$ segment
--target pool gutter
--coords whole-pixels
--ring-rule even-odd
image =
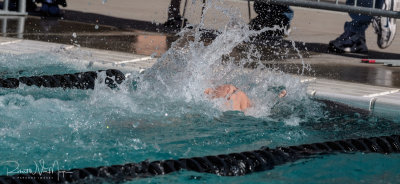
[[[354,107],[362,109],[367,110],[372,114],[380,116],[391,117],[400,117],[400,89],[368,85],[355,83],[332,80],[318,78],[308,86],[308,94],[314,98],[319,99],[328,100],[344,104]]]

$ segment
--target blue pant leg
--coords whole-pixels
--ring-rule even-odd
[[[344,28],[346,32],[358,33],[364,36],[365,36],[365,32],[371,22],[371,21],[373,17],[372,16],[349,13],[349,14],[352,19],[352,21],[348,22],[345,23],[345,27]],[[357,0],[357,6],[368,7],[372,7],[373,5],[373,0]],[[375,8],[381,8],[383,4],[384,0],[376,0]],[[346,3],[348,5],[354,5],[354,0],[347,0]]]
[[[48,12],[49,8],[49,7],[47,3],[42,3],[41,10],[41,12],[46,13]]]
[[[293,11],[289,6],[287,10],[286,8],[286,11],[282,13],[289,19],[289,23],[290,23],[294,16],[294,12]]]
[[[49,6],[48,11],[50,15],[56,16],[60,14],[60,10],[58,6],[58,4],[53,4]]]

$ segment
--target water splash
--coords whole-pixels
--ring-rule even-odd
[[[0,143],[3,149],[0,153],[1,161],[18,160],[22,169],[34,167],[32,160],[59,161],[62,169],[66,169],[134,162],[208,155],[257,149],[263,146],[280,146],[350,137],[380,135],[386,132],[398,133],[399,125],[385,121],[371,121],[352,116],[342,117],[332,120],[320,107],[318,103],[310,100],[306,94],[307,86],[298,78],[271,67],[266,67],[261,61],[262,55],[258,48],[251,43],[251,38],[262,31],[252,31],[233,11],[219,7],[230,19],[229,24],[217,31],[212,32],[216,37],[211,43],[202,39],[203,35],[211,31],[204,30],[203,24],[193,25],[192,29],[184,29],[180,34],[181,38],[161,57],[155,65],[142,74],[132,71],[130,76],[116,89],[112,90],[103,82],[105,77],[104,73],[99,74],[94,90],[60,89],[52,89],[21,85],[18,89],[0,89]],[[95,59],[88,52],[57,48],[49,52],[23,55],[19,56],[0,55],[0,75],[4,76],[35,75],[88,71],[87,62]],[[204,96],[203,92],[205,88],[218,86],[222,84],[234,84],[248,94],[254,105],[246,113],[226,112],[220,108],[222,101],[211,101]],[[232,53],[239,46],[248,47],[242,58],[234,57]],[[285,98],[277,98],[277,90],[283,87],[289,92]],[[8,166],[0,164],[0,174],[4,174]],[[23,73],[13,72],[8,71],[23,71]],[[251,70],[246,66],[254,66]],[[312,121],[315,116],[318,121]]]
[[[261,58],[260,53],[251,44],[247,44],[250,48],[245,57],[238,60],[229,56],[235,48],[242,44],[250,43],[253,37],[265,31],[279,29],[279,27],[270,28],[266,28],[260,31],[250,30],[246,23],[238,16],[237,11],[221,7],[215,7],[229,18],[228,24],[223,28],[215,32],[216,36],[214,40],[210,43],[202,41],[202,36],[206,31],[204,27],[203,18],[199,25],[193,25],[179,33],[180,37],[162,57],[158,61],[153,67],[146,71],[144,75],[139,76],[139,86],[138,91],[142,91],[147,94],[150,93],[155,96],[163,96],[170,99],[179,100],[194,104],[201,102],[207,103],[211,102],[203,94],[204,89],[224,84],[232,84],[248,94],[253,103],[253,107],[248,110],[245,114],[257,117],[266,117],[279,114],[281,116],[297,116],[308,112],[313,112],[317,103],[310,106],[313,102],[306,95],[306,85],[300,82],[299,78],[286,74],[275,69],[265,67],[258,58]],[[270,89],[281,86],[287,89],[289,95],[283,99],[277,99],[277,92]],[[214,109],[218,111],[222,101],[212,101]],[[253,69],[249,69],[244,66],[248,65],[255,62],[258,66]],[[207,12],[211,5],[207,5],[204,11]]]
[[[245,115],[287,122],[287,124],[295,125],[318,113],[318,104],[309,99],[306,93],[307,86],[300,82],[299,78],[284,73],[274,68],[268,68],[261,61],[261,53],[252,43],[252,38],[265,31],[279,29],[279,27],[267,28],[260,31],[250,30],[246,23],[242,20],[236,9],[217,6],[210,1],[205,8],[204,13],[214,8],[223,13],[229,20],[226,26],[211,33],[216,36],[212,42],[204,41],[203,36],[211,32],[204,27],[204,16],[199,25],[192,25],[179,33],[180,39],[173,43],[170,49],[158,59],[157,63],[142,74],[133,72],[118,90],[112,90],[101,83],[102,75],[93,91],[79,93],[74,90],[69,90],[60,93],[53,89],[49,90],[24,87],[9,94],[32,95],[35,100],[29,102],[33,104],[37,103],[36,99],[44,98],[78,101],[80,108],[89,109],[85,112],[75,112],[75,116],[82,117],[81,121],[75,117],[74,130],[88,126],[90,121],[85,116],[101,120],[115,122],[119,120],[126,122],[132,119],[136,122],[137,117],[148,116],[148,122],[158,119],[168,122],[172,122],[187,114],[202,114],[210,118],[221,116],[225,109],[221,108],[224,100],[210,100],[203,93],[206,88],[213,87],[224,84],[232,84],[247,93],[252,102],[252,107],[246,111]],[[57,65],[55,73],[61,73],[71,66],[63,62],[56,64],[56,59],[65,56],[73,60],[81,58],[90,59],[91,55],[80,51],[71,51],[63,49],[58,49],[48,58],[56,58],[47,63],[38,64],[25,61],[30,59],[37,61],[46,60],[47,53],[38,54],[34,56],[30,55],[22,56],[27,66],[41,66],[41,68],[48,68],[53,65]],[[231,56],[233,51],[240,45],[248,47],[244,57],[236,58]],[[283,99],[278,98],[276,88],[283,88],[288,91],[288,95]],[[87,70],[86,63],[81,66],[70,68],[73,72]],[[37,68],[32,74],[50,74]],[[24,65],[16,64],[7,66],[16,70]],[[251,70],[245,66],[256,63],[255,67]],[[4,63],[10,58],[5,55]],[[75,92],[72,96],[67,93]],[[67,101],[65,105],[70,106]]]

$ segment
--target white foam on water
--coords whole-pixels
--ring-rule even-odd
[[[81,141],[87,139],[82,133],[89,131],[102,135],[109,128],[122,127],[137,128],[149,126],[155,123],[170,124],[184,121],[184,117],[191,117],[199,115],[203,118],[211,119],[222,116],[224,111],[224,100],[210,100],[204,94],[205,88],[214,87],[224,84],[233,84],[248,95],[252,102],[252,107],[246,111],[244,115],[268,120],[281,121],[289,125],[295,126],[319,112],[318,105],[306,96],[306,85],[297,78],[275,69],[265,67],[259,59],[260,55],[256,48],[249,43],[251,37],[269,29],[258,31],[249,30],[248,26],[238,15],[236,11],[222,7],[215,7],[220,11],[230,20],[228,24],[219,30],[215,39],[210,43],[202,41],[201,36],[205,32],[202,24],[196,25],[191,29],[187,28],[180,32],[181,38],[174,42],[169,50],[161,56],[153,67],[140,74],[134,71],[117,89],[110,89],[104,82],[105,76],[104,72],[99,74],[94,90],[85,91],[74,89],[49,89],[25,86],[9,91],[0,90],[0,112],[0,121],[5,123],[0,126],[0,135],[14,137],[18,135],[29,139],[28,135],[43,129],[53,134],[61,129],[67,133],[54,141],[70,138],[76,144],[83,147],[87,142]],[[10,57],[2,55],[0,59],[0,63],[7,64],[6,68],[10,70],[28,70],[33,66],[31,74],[49,74],[37,67],[45,68],[52,66],[61,72],[70,70],[75,72],[88,70],[86,63],[74,66],[65,64],[79,59],[92,60],[90,53],[82,52],[78,50],[67,50],[60,48],[48,53],[39,53],[31,55],[12,56],[11,60],[18,60],[14,63],[10,62]],[[241,44],[248,44],[250,48],[246,56],[239,60],[229,56],[234,48]],[[289,91],[285,98],[277,98],[278,92],[270,89],[282,87]],[[244,67],[250,63],[258,63],[258,67],[251,69]],[[89,137],[90,144],[100,146],[94,139]],[[139,142],[133,140],[133,144],[139,148],[144,146]],[[209,8],[215,8],[209,4]]]
[[[154,66],[146,71],[144,75],[139,76],[139,85],[138,90],[149,95],[166,97],[170,99],[179,100],[194,104],[201,102],[206,103],[210,102],[203,93],[206,88],[213,87],[224,84],[233,84],[246,93],[252,101],[252,107],[245,114],[258,117],[266,117],[275,114],[294,115],[299,112],[303,113],[308,110],[313,111],[313,107],[308,105],[312,103],[306,95],[306,84],[301,83],[299,78],[284,73],[264,66],[260,60],[248,59],[251,58],[260,58],[259,53],[256,49],[250,49],[246,57],[238,61],[233,59],[224,59],[240,44],[245,43],[250,41],[250,37],[255,36],[260,33],[271,29],[264,29],[260,31],[256,31],[250,30],[246,23],[239,17],[235,11],[221,7],[216,8],[223,12],[230,20],[228,24],[223,29],[219,30],[219,34],[209,45],[201,40],[201,34],[204,33],[202,23],[196,25],[191,29],[185,29],[178,34],[182,37],[174,43],[171,47],[157,62]],[[288,91],[288,95],[280,100],[277,96],[277,92],[271,92],[271,87],[283,86]],[[213,100],[211,105],[216,111],[225,109],[218,108],[222,106],[222,100]],[[251,62],[259,63],[259,67],[251,70],[243,67]],[[279,27],[274,27],[273,29],[279,29]]]

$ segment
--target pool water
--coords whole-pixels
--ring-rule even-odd
[[[233,48],[257,33],[249,30],[240,20],[232,19],[225,29],[221,29],[221,33],[210,45],[205,45],[198,37],[199,28],[183,31],[181,35],[192,35],[195,39],[191,41],[181,39],[174,43],[169,51],[162,56],[154,66],[143,73],[138,73],[128,68],[124,72],[130,74],[127,80],[116,89],[109,89],[99,77],[94,90],[62,89],[52,89],[21,85],[16,89],[0,89],[0,175],[6,175],[9,170],[14,168],[35,170],[36,164],[42,164],[48,167],[55,165],[55,169],[66,169],[90,167],[136,162],[222,154],[258,149],[263,146],[275,147],[353,138],[400,134],[400,120],[366,115],[361,112],[331,108],[321,102],[311,99],[306,93],[307,85],[298,78],[273,69],[260,66],[251,70],[244,67],[248,62],[257,62],[257,51],[249,51],[248,57],[237,61],[227,57]],[[354,153],[327,155],[278,166],[272,170],[236,177],[224,177],[208,174],[183,171],[163,176],[135,179],[126,183],[267,183],[395,183],[399,181],[400,164],[400,155],[396,154],[387,155]],[[0,78],[52,74],[71,73],[96,69],[83,64],[71,64],[74,60],[64,53],[52,51],[25,55],[0,55]],[[208,99],[203,92],[206,87],[214,87],[223,84],[233,84],[247,93],[252,102],[252,107],[245,112],[225,111],[222,101]],[[282,86],[288,91],[288,96],[280,99],[272,88],[278,88]]]
[[[204,104],[193,104],[182,101],[171,101],[166,97],[158,99],[143,99],[135,96],[135,90],[130,92],[110,90],[105,87],[87,91],[77,90],[47,89],[26,86],[13,90],[1,90],[0,109],[1,162],[0,171],[3,175],[18,162],[20,168],[35,168],[35,162],[43,161],[50,166],[55,162],[63,169],[79,168],[135,162],[146,160],[157,160],[221,154],[258,149],[262,146],[276,147],[342,139],[396,134],[400,133],[400,123],[381,118],[364,116],[357,112],[339,113],[322,110],[320,115],[309,117],[298,117],[302,121],[297,125],[292,125],[276,114],[266,117],[253,117],[237,112],[220,112]],[[238,177],[223,177],[207,174],[184,171],[168,175],[134,180],[130,182],[146,183],[148,182],[163,183],[169,182],[192,183],[256,183],[260,182],[283,183],[356,183],[394,182],[398,180],[400,155],[361,154],[328,155],[279,166],[272,170]],[[315,102],[320,107],[325,107],[321,102]],[[150,104],[144,100],[158,101]]]

